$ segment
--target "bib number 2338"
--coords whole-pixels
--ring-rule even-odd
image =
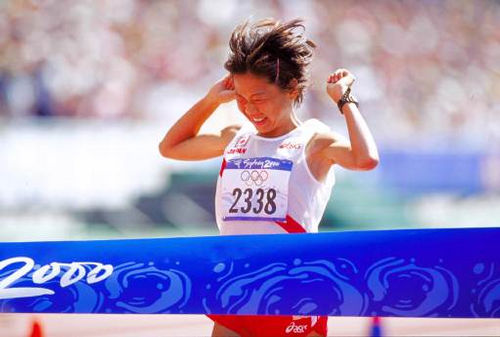
[[[288,186],[293,162],[291,161],[267,157],[257,157],[259,158],[237,159],[229,160],[224,171],[222,179],[222,200],[224,212],[224,221],[253,221],[260,220],[285,221],[288,205]]]

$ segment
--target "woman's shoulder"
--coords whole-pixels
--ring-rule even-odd
[[[303,124],[307,130],[309,130],[311,136],[309,140],[308,147],[309,151],[316,152],[338,141],[343,141],[344,137],[340,134],[332,130],[328,125],[321,121],[317,119],[310,119],[303,123]]]
[[[317,133],[327,133],[331,131],[330,127],[320,120],[318,119],[313,118],[305,121],[302,125],[303,128],[309,130],[314,131]]]
[[[227,126],[220,131],[220,138],[222,139],[224,148],[227,147],[239,132],[241,129],[241,125],[240,125],[234,124],[236,125],[231,125]]]
[[[320,120],[314,118],[306,121],[303,124],[304,129],[309,136],[309,145],[316,143],[319,141],[333,138],[332,136],[333,132],[329,126]]]
[[[245,139],[249,137],[253,134],[256,133],[255,129],[251,123],[247,123],[243,123],[230,125],[221,130],[221,136],[224,140],[225,146],[228,146],[232,142],[238,142],[245,138]]]

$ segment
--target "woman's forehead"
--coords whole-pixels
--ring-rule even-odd
[[[246,96],[253,96],[266,94],[272,92],[276,89],[265,77],[261,77],[248,73],[243,74],[234,74],[233,77],[236,92],[241,95]]]

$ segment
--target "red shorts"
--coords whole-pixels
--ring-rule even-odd
[[[322,336],[327,336],[327,316],[316,316],[312,317],[294,316],[255,316],[233,315],[206,315],[215,322],[237,333],[242,337],[278,336],[304,337],[314,331]]]

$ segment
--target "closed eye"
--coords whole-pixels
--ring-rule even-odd
[[[237,98],[236,96],[238,102],[241,103],[245,103],[247,102],[242,96],[238,95],[237,94]]]

